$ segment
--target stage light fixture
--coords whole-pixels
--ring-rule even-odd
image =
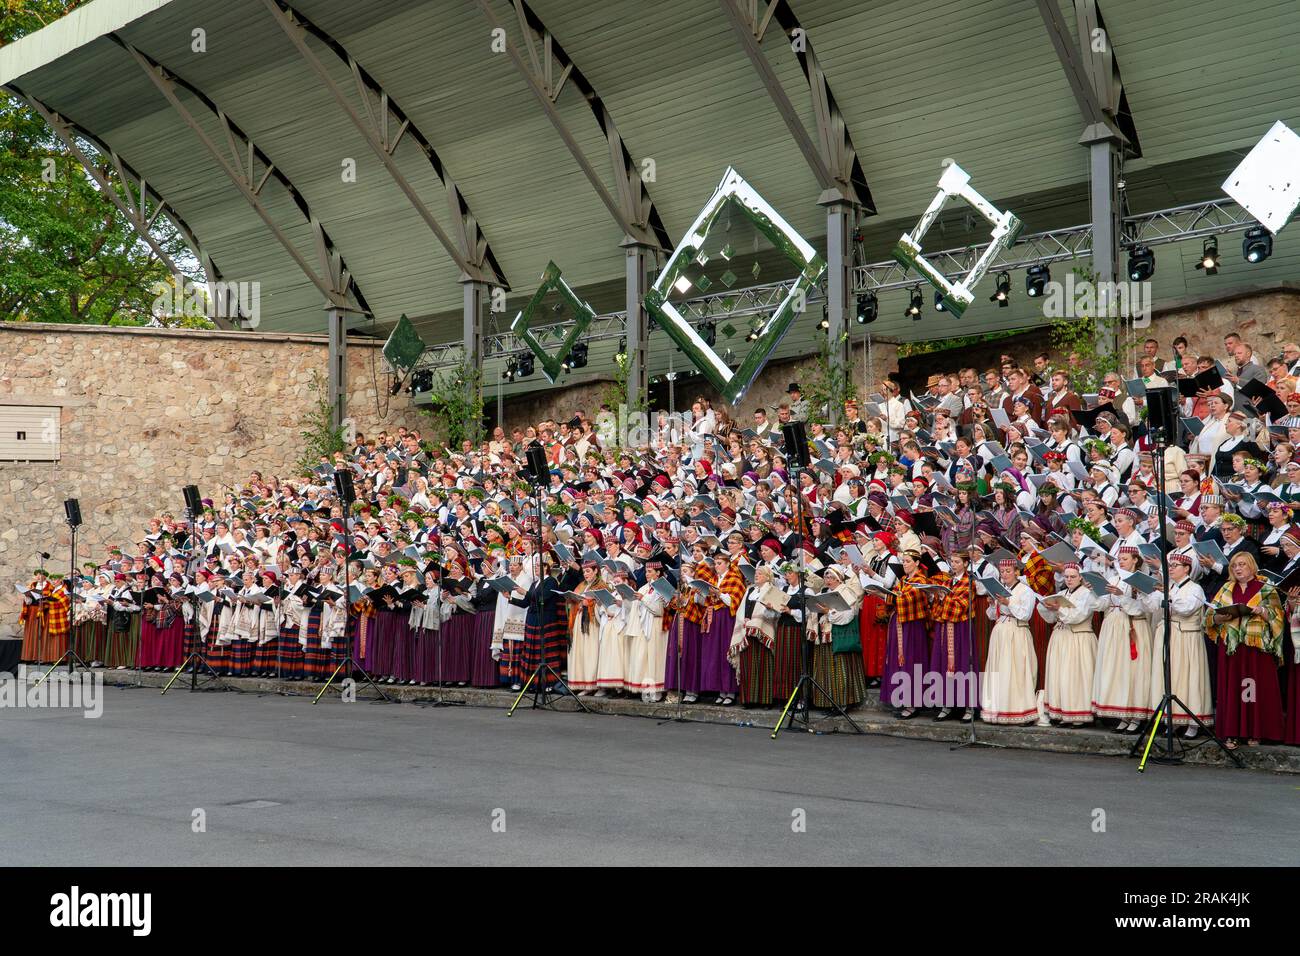
[[[1203,270],[1207,276],[1217,274],[1220,262],[1220,256],[1217,241],[1214,237],[1204,239],[1202,255],[1195,268]]]
[[[433,386],[433,371],[430,369],[422,369],[412,373],[408,390],[412,394],[431,391]]]
[[[878,299],[873,291],[857,295],[856,304],[856,319],[859,324],[868,324],[875,321],[878,316]]]
[[[936,289],[934,295],[934,306],[936,311],[941,312],[945,312],[944,298],[942,290]]]
[[[995,292],[990,296],[989,301],[997,303],[999,307],[1009,307],[1009,297],[1011,286],[1010,273],[1004,270],[999,273],[996,280]]]
[[[534,356],[530,353],[526,353],[518,357],[516,364],[516,376],[522,378],[533,374],[534,370]]]
[[[1026,293],[1028,297],[1041,297],[1044,293],[1046,284],[1052,280],[1049,267],[1041,264],[1030,266],[1027,270],[1025,279],[1026,287]]]
[[[1268,230],[1261,226],[1255,226],[1245,232],[1242,245],[1244,259],[1250,263],[1259,263],[1269,258],[1273,250],[1273,239]]]
[[[703,322],[698,328],[706,345],[713,347],[716,343],[716,321]]]
[[[588,345],[584,342],[579,342],[574,344],[566,361],[563,366],[571,370],[586,367],[588,363]]]
[[[819,330],[828,331],[830,326],[828,316],[824,313],[818,324]]]
[[[1136,245],[1131,249],[1128,261],[1128,273],[1132,281],[1145,281],[1153,276],[1155,269],[1155,256],[1150,247],[1143,245]]]
[[[910,317],[914,320],[919,320],[923,309],[923,294],[919,284],[912,288],[910,293],[909,304],[905,312],[905,317]]]
[[[503,374],[503,379],[507,382],[512,382],[516,376],[518,367],[517,359],[511,358],[507,360]]]

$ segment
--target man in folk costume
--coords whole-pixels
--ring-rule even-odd
[[[664,693],[664,676],[667,653],[667,639],[665,616],[669,604],[652,585],[662,576],[662,564],[656,560],[646,564],[647,582],[638,591],[639,600],[628,609],[628,636],[632,641],[627,665],[629,689],[640,692],[643,702],[652,703],[662,700]]]
[[[923,690],[921,676],[928,663],[929,653],[927,630],[929,611],[926,593],[915,586],[928,584],[928,578],[920,560],[920,551],[906,550],[901,556],[903,574],[895,589],[893,613],[889,626],[881,690],[898,717],[909,720],[923,704]]]
[[[1092,628],[1092,616],[1097,605],[1092,591],[1084,585],[1078,563],[1071,562],[1062,566],[1065,590],[1062,595],[1071,606],[1054,607],[1052,597],[1040,599],[1039,612],[1047,621],[1055,623],[1047,649],[1043,699],[1043,708],[1048,718],[1077,728],[1093,721],[1092,700],[1092,683],[1095,670],[1097,637]]]
[[[1209,669],[1204,638],[1206,596],[1199,584],[1191,578],[1192,558],[1182,554],[1169,557],[1170,585],[1167,592],[1170,609],[1171,640],[1169,645],[1171,692],[1207,726],[1214,720]],[[1163,657],[1165,637],[1163,615],[1157,621],[1144,716],[1150,718],[1164,695]],[[1183,727],[1186,738],[1195,738],[1200,729],[1185,710],[1175,706],[1171,714],[1175,727]],[[1156,594],[1157,607],[1162,595]]]
[[[591,594],[603,587],[599,564],[594,560],[586,560],[581,563],[582,580],[574,589],[574,593],[588,595],[581,600],[568,602],[568,614],[571,643],[568,665],[568,682],[571,690],[582,696],[589,696],[598,689],[599,660],[601,648],[600,632],[601,622],[596,610],[596,600]]]
[[[753,585],[745,591],[737,614],[729,650],[729,658],[738,675],[740,704],[766,706],[773,702],[774,665],[773,650],[782,601],[773,596],[781,592],[773,583],[773,571],[766,563],[755,568]]]
[[[929,665],[930,673],[939,676],[941,692],[940,709],[933,719],[940,721],[947,719],[955,708],[963,708],[962,722],[970,722],[978,705],[978,666],[974,658],[972,582],[967,551],[955,551],[949,554],[950,571],[940,573],[931,581],[950,590],[932,604],[933,640]]]
[[[995,623],[989,638],[988,656],[981,683],[981,717],[983,721],[996,724],[1025,725],[1034,723],[1038,717],[1037,695],[1035,690],[1037,663],[1029,621],[1034,616],[1037,599],[1035,592],[1017,573],[1018,561],[1008,558],[999,562],[999,581],[1010,594],[991,597],[987,614]]]
[[[858,620],[863,593],[857,577],[838,565],[830,565],[824,572],[826,588],[840,595],[847,607],[843,610],[830,610],[819,616],[815,625],[813,641],[813,676],[830,698],[814,687],[811,706],[819,708],[837,706],[844,708],[854,707],[867,697]]]

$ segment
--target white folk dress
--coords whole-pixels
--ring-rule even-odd
[[[1214,719],[1205,636],[1204,617],[1207,599],[1201,586],[1190,579],[1171,583],[1169,591],[1171,628],[1173,637],[1170,643],[1171,691],[1207,725]],[[1163,661],[1164,645],[1164,627],[1162,618],[1157,624],[1153,647],[1151,675],[1145,717],[1153,714],[1164,693]],[[1172,716],[1175,727],[1192,725],[1191,718],[1175,704]]]
[[[600,622],[598,631],[599,649],[596,682],[598,689],[620,691],[629,689],[627,678],[626,613],[622,602],[596,608]]]
[[[996,724],[1033,724],[1038,716],[1036,699],[1037,661],[1029,624],[1037,602],[1035,594],[1022,578],[1013,589],[1007,607],[991,600],[987,612],[990,619],[996,622],[990,636],[985,670],[980,687],[981,719]]]
[[[1123,593],[1119,595],[1107,594],[1103,599],[1107,608],[1099,633],[1096,665],[1092,683],[1092,711],[1098,718],[1115,718],[1123,723],[1140,720],[1149,713],[1148,699],[1153,661],[1153,640],[1148,615],[1159,606],[1159,593],[1144,595],[1124,583],[1119,573],[1112,572],[1107,576],[1110,583],[1118,585]]]
[[[1049,623],[1055,620],[1056,624],[1050,636],[1045,658],[1044,693],[1044,708],[1050,719],[1074,723],[1090,723],[1093,719],[1091,692],[1097,652],[1097,637],[1092,628],[1091,619],[1097,604],[1094,593],[1085,586],[1081,585],[1066,594],[1074,606],[1055,611],[1040,605],[1039,612]]]

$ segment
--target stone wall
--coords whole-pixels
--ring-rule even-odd
[[[1242,290],[1199,299],[1170,302],[1154,311],[1149,327],[1131,330],[1132,345],[1139,348],[1145,338],[1156,338],[1160,344],[1159,358],[1172,358],[1172,340],[1181,335],[1188,339],[1190,352],[1223,358],[1223,337],[1229,332],[1238,331],[1264,361],[1280,353],[1281,343],[1300,340],[1300,290],[1286,285],[1268,290]],[[1008,354],[1029,368],[1035,355],[1047,351],[1054,365],[1064,365],[1065,356],[1051,346],[1049,330],[1045,327],[982,344],[906,357],[897,362],[898,379],[905,390],[923,388],[928,374],[953,371],[968,366],[980,372],[997,365],[1002,354]]]
[[[109,544],[127,545],[141,537],[144,520],[161,510],[183,511],[180,487],[193,482],[206,497],[218,498],[225,487],[240,483],[251,470],[289,474],[301,455],[303,418],[313,406],[312,376],[326,374],[328,347],[324,336],[13,324],[0,324],[0,403],[60,406],[60,461],[0,464],[0,636],[16,630],[18,606],[12,584],[36,566],[38,549],[52,553],[47,566],[58,573],[67,571],[69,536],[61,503],[69,497],[80,500],[84,524],[78,535],[79,561],[102,558]],[[419,425],[405,393],[389,398],[378,343],[368,339],[349,339],[349,413],[361,433],[387,425]]]

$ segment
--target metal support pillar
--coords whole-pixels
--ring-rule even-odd
[[[628,368],[626,402],[629,410],[648,408],[647,358],[649,349],[649,315],[643,304],[644,296],[648,288],[649,274],[656,264],[656,255],[653,247],[628,236],[621,244],[626,253],[626,336]]]
[[[331,424],[336,429],[342,427],[347,415],[346,409],[347,387],[347,341],[346,312],[332,306],[327,311],[329,351],[328,356],[328,397],[332,411]]]
[[[851,375],[851,351],[847,333],[853,306],[851,299],[853,287],[852,234],[855,227],[856,211],[853,204],[847,201],[836,191],[828,191],[820,201],[827,211],[827,300],[826,305],[828,325],[827,333],[831,368],[843,376]],[[842,408],[828,409],[833,422],[838,422]]]
[[[1090,152],[1090,209],[1092,232],[1092,267],[1097,285],[1096,308],[1098,317],[1097,336],[1097,350],[1100,355],[1114,354],[1116,322],[1108,317],[1112,301],[1113,284],[1121,279],[1120,253],[1121,245],[1121,199],[1118,188],[1122,145],[1119,139],[1101,125],[1094,127],[1101,135],[1085,142]]]
[[[464,291],[463,326],[463,350],[465,369],[479,373],[474,378],[474,386],[481,398],[482,384],[482,373],[484,365],[483,335],[490,303],[491,289],[488,283],[464,277],[462,283]]]

